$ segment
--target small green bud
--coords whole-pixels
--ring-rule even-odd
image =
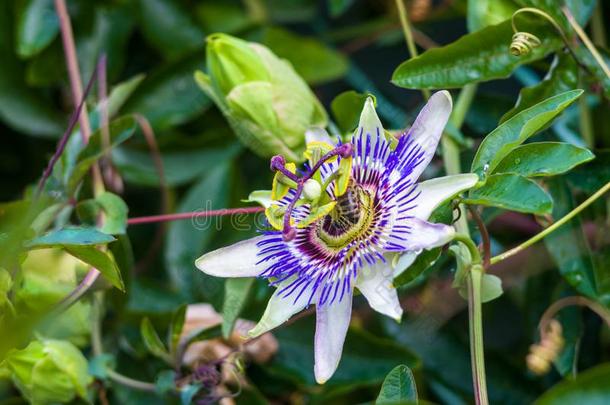
[[[320,197],[322,190],[321,186],[319,182],[313,179],[310,179],[305,182],[303,190],[303,194],[306,199],[311,200],[316,200]]]
[[[213,34],[207,38],[207,63],[209,76],[197,71],[195,76],[196,81],[221,110],[242,142],[260,156],[268,158],[274,155],[284,155],[288,161],[303,161],[302,154],[305,148],[305,131],[311,127],[325,127],[327,122],[326,112],[304,80],[297,74],[290,63],[278,57],[265,46],[255,43],[249,42],[224,34]]]
[[[69,402],[78,397],[85,399],[87,386],[92,382],[92,378],[89,374],[87,361],[81,352],[69,342],[57,340],[37,340],[30,343],[26,348],[9,352],[4,363],[5,367],[10,371],[12,380],[27,400],[33,404],[38,405]]]
[[[206,52],[208,69],[213,82],[224,95],[227,95],[232,89],[241,84],[256,81],[268,81],[269,77],[268,73],[259,57],[246,41],[225,34],[217,33],[207,37],[207,47]]]

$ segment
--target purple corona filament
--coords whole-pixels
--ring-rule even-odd
[[[286,169],[284,157],[280,155],[272,156],[270,163],[270,169],[273,171],[278,171],[288,178],[296,183],[297,187],[293,197],[290,201],[284,215],[282,237],[284,241],[292,241],[296,236],[296,232],[289,222],[294,208],[303,191],[304,185],[307,180],[311,179],[318,169],[328,160],[336,156],[346,158],[352,155],[353,147],[351,143],[345,143],[336,147],[332,150],[326,153],[307,173],[300,177]]]

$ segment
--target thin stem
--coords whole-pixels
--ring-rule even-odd
[[[66,6],[65,0],[55,0],[55,8],[58,16],[62,38],[64,51],[73,99],[75,105],[84,98],[83,95],[81,77],[77,59],[76,51],[70,18]],[[57,308],[62,311],[68,308],[74,303],[92,286],[101,273],[96,268],[90,268],[86,276],[76,288],[66,297],[60,302]],[[79,116],[81,135],[85,144],[88,143],[91,133],[91,129],[89,121],[88,112],[85,104],[83,104]],[[104,185],[99,166],[96,162],[92,167],[92,171],[94,195],[98,195],[104,192]],[[98,223],[103,222],[103,215],[98,217]]]
[[[73,290],[65,297],[60,301],[56,308],[59,313],[63,312],[69,308],[83,296],[96,281],[100,274],[98,270],[94,268],[90,268],[90,269],[83,279],[77,286],[74,290]]]
[[[55,7],[59,20],[64,50],[72,95],[75,104],[83,98],[81,76],[76,53],[72,28],[70,18],[67,9],[65,0],[55,0]],[[87,107],[83,105],[83,114],[81,114],[79,119],[81,128],[81,135],[85,143],[88,142],[91,133],[91,129],[89,121]]]
[[[477,265],[481,265],[481,257],[478,248],[472,239],[467,235],[457,233],[453,239],[462,243],[468,250],[470,254],[471,258],[473,264]]]
[[[541,336],[548,330],[547,327],[549,323],[555,316],[558,312],[567,307],[574,306],[583,306],[588,308],[594,312],[603,319],[607,326],[610,327],[610,312],[600,304],[582,296],[572,296],[563,298],[555,302],[549,307],[547,309],[542,316],[539,325]]]
[[[404,5],[404,0],[395,0],[395,2],[398,12],[402,29],[410,56],[412,58],[418,57],[418,53],[413,36],[413,33],[410,26],[407,11]],[[426,89],[422,89],[422,93],[425,99],[428,99],[430,96],[430,91]]]
[[[86,87],[85,91],[76,108],[71,116],[67,127],[59,142],[57,147],[38,184],[36,194],[39,195],[42,191],[46,182],[52,173],[54,166],[61,156],[66,147],[71,135],[84,107],[86,98],[92,87],[95,77],[95,71],[91,77]]]
[[[544,230],[514,248],[492,258],[491,263],[492,265],[511,257],[541,240],[569,221],[607,192],[610,188],[610,182],[606,184],[595,193],[563,217]]]
[[[110,369],[106,369],[106,374],[110,380],[121,385],[137,390],[141,391],[152,392],[156,392],[156,387],[154,384],[130,378]]]
[[[471,364],[473,372],[473,379],[475,394],[475,401],[477,405],[488,405],[486,382],[482,320],[481,285],[481,280],[483,272],[480,265],[473,265],[469,273],[468,282],[469,322],[470,335],[471,357]]]
[[[468,205],[468,207],[471,214],[476,223],[480,233],[482,241],[483,259],[483,266],[485,270],[489,268],[490,264],[491,256],[491,247],[489,234],[484,222],[476,207]]]
[[[217,210],[201,211],[190,212],[170,214],[149,216],[131,218],[127,220],[127,225],[133,225],[149,223],[167,222],[172,221],[189,219],[203,217],[207,217],[222,216],[238,214],[252,214],[265,211],[263,207],[246,207],[244,208],[222,209]]]
[[[609,79],[610,77],[610,69],[587,35],[577,22],[568,8],[564,6],[561,8],[568,21],[579,37],[583,42],[601,68]]]

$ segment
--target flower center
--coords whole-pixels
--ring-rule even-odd
[[[369,191],[359,186],[350,185],[346,193],[338,198],[335,208],[318,222],[316,233],[320,240],[330,249],[342,249],[358,238],[363,236],[370,228],[374,218],[373,203],[374,200]]]

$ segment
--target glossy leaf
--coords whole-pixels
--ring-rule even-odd
[[[576,378],[570,378],[565,380],[554,386],[535,402],[536,405],[558,405],[583,403],[595,405],[600,405],[607,404],[610,399],[610,386],[608,382],[610,379],[610,363],[604,363],[596,367],[580,372]]]
[[[551,212],[553,204],[551,198],[541,187],[531,180],[519,175],[513,174],[496,174],[488,177],[486,184],[480,188],[471,190],[468,196],[464,201],[469,204],[474,204],[493,207],[497,207],[505,209],[519,212],[539,214],[547,214]]]
[[[65,246],[65,250],[71,255],[88,264],[99,271],[112,285],[122,291],[125,291],[125,286],[121,276],[121,272],[111,254],[111,253],[100,250],[94,246],[87,246],[71,245],[69,246]]]
[[[17,30],[17,52],[21,57],[26,58],[32,57],[44,49],[57,35],[59,31],[59,21],[54,7],[53,0],[27,0],[18,17]]]
[[[115,240],[114,237],[105,233],[101,232],[94,228],[75,227],[73,228],[68,228],[52,231],[44,235],[28,241],[27,246],[29,248],[67,247],[68,246],[95,245],[100,245],[109,243]]]
[[[572,56],[567,53],[558,53],[554,60],[552,65],[544,79],[541,82],[529,87],[526,87],[521,90],[515,107],[502,116],[501,122],[504,122],[518,113],[537,104],[551,97],[573,89],[577,87],[578,82],[577,71],[578,73],[577,65]]]
[[[514,149],[500,162],[493,173],[513,173],[528,177],[551,176],[567,172],[576,166],[594,159],[594,154],[587,149],[578,147],[567,143],[551,142],[543,142],[539,143],[531,143],[519,146]]]
[[[417,389],[413,375],[409,367],[403,365],[399,365],[392,370],[386,377],[383,383],[379,394],[374,405],[384,405],[400,403],[416,403],[418,398]]]
[[[505,21],[500,24],[491,26],[467,35],[444,47],[434,48],[404,62],[394,71],[391,82],[400,87],[415,89],[440,89],[461,87],[467,84],[487,81],[507,77],[519,66],[542,58],[547,54],[558,47],[559,43],[552,32],[543,37],[543,44],[526,56],[518,57],[511,55],[508,50],[513,32],[509,21]]]
[[[511,0],[469,0],[467,6],[467,24],[469,32],[474,32],[490,25],[498,24],[512,17],[513,12],[517,10],[517,5]]]
[[[233,278],[227,280],[225,283],[225,296],[222,311],[223,317],[222,330],[222,334],[225,339],[231,335],[233,328],[238,317],[246,304],[249,294],[254,282],[255,278]]]
[[[485,137],[478,149],[472,164],[472,172],[481,175],[485,172],[492,172],[504,157],[516,147],[544,128],[566,108],[578,98],[584,92],[581,90],[572,90],[557,95],[543,101],[521,112],[503,123]]]

